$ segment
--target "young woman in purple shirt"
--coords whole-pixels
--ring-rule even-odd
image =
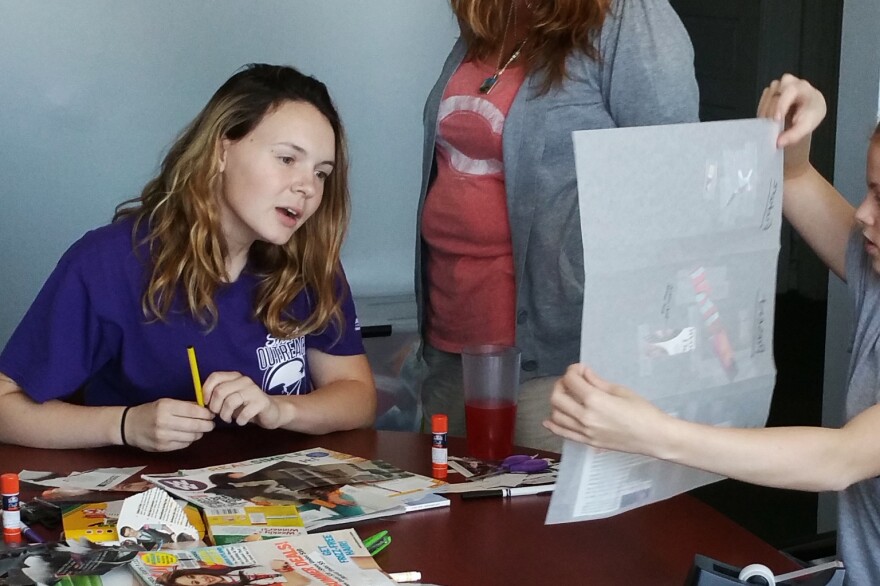
[[[88,233],[66,252],[0,355],[0,441],[38,447],[71,448],[123,444],[153,451],[180,450],[214,429],[215,416],[228,423],[322,433],[371,425],[375,411],[375,388],[362,345],[351,295],[339,259],[349,212],[345,140],[340,120],[324,84],[289,67],[253,64],[232,75],[170,148],[156,177],[147,184],[140,196],[117,207],[113,223]],[[204,381],[204,406],[196,404],[186,347],[195,347]],[[64,401],[79,390],[85,405]]]

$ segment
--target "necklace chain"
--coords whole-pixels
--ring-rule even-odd
[[[525,38],[517,44],[509,58],[502,64],[507,36],[510,28],[511,20],[514,22],[514,29],[516,26],[516,0],[512,0],[506,21],[499,54],[498,64],[494,74],[484,80],[479,89],[480,94],[489,94],[498,82],[501,76],[506,70],[519,56],[526,42]]]
[[[499,50],[499,55],[496,70],[501,69],[502,65],[503,55],[504,55],[506,42],[510,28],[511,20],[514,22],[514,28],[516,28],[516,0],[512,0],[508,12],[505,24],[504,32],[501,41],[501,46]]]

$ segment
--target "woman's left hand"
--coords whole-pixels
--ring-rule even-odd
[[[267,394],[250,378],[238,372],[217,371],[211,374],[204,383],[203,388],[206,407],[227,423],[234,421],[238,425],[242,426],[252,421],[264,428],[274,428],[278,426],[279,412],[271,396]]]

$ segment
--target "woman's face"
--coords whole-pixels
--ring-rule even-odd
[[[875,272],[880,273],[880,139],[875,138],[868,149],[866,174],[867,184],[867,192],[865,198],[856,211],[855,217],[857,221],[865,240],[864,245],[867,253],[870,257],[872,266]]]
[[[320,111],[309,103],[288,101],[267,114],[250,133],[238,140],[222,139],[220,147],[221,192],[219,196],[222,229],[230,251],[246,250],[257,240],[279,245],[287,243],[298,228],[313,215],[321,202],[326,178],[333,170],[335,162],[335,134],[330,123]]]
[[[174,581],[177,586],[212,586],[224,582],[224,576],[203,574],[190,574],[186,575],[180,576]]]

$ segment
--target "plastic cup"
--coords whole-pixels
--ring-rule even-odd
[[[512,453],[516,413],[521,351],[515,347],[500,345],[483,345],[462,348],[463,381],[466,422],[467,446],[470,455],[481,460],[500,461]]]

